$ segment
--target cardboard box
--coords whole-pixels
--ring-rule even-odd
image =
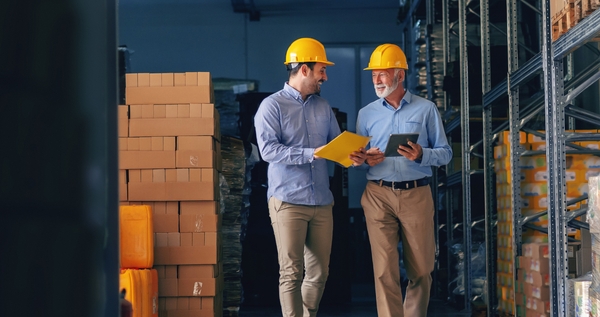
[[[219,317],[223,316],[222,311],[206,310],[168,310],[164,311],[159,309],[160,316],[163,317]]]
[[[212,201],[220,199],[218,190],[215,190],[215,182],[166,182],[162,183],[142,182],[137,183],[128,183],[128,194],[130,200],[153,201],[190,201],[207,200]]]
[[[524,295],[528,297],[531,297],[539,299],[543,301],[548,301],[550,297],[550,291],[548,286],[536,286],[531,284],[525,283],[523,285],[524,291]]]
[[[129,133],[129,107],[124,105],[119,105],[118,108],[118,137],[128,137]]]
[[[536,259],[549,258],[549,248],[548,244],[544,243],[526,243],[522,245],[522,252],[523,256],[532,258]]]
[[[154,229],[154,233],[160,233],[179,232],[179,218],[177,214],[157,214],[155,213],[153,217]]]
[[[217,140],[210,136],[178,136],[176,142],[177,140],[177,150],[217,150]]]
[[[214,93],[211,85],[203,85],[201,86],[184,86],[162,87],[154,87],[150,86],[146,87],[126,87],[126,103],[130,105],[139,104],[149,104],[190,103],[214,103]]]
[[[217,137],[219,135],[218,128],[219,126],[217,121],[213,118],[155,118],[153,119],[131,119],[129,123],[129,135],[133,137],[148,136],[199,136],[197,135],[213,136]]]
[[[122,170],[119,170],[119,201],[126,201],[128,200],[127,191],[127,172],[128,171],[120,169]]]
[[[215,246],[190,246],[184,247],[181,246],[177,247],[155,247],[154,254],[154,265],[176,265],[199,264],[217,264],[218,256],[217,252],[219,247]]]
[[[217,293],[216,278],[200,278],[186,279],[178,278],[178,292],[176,296],[215,296]]]
[[[175,157],[176,159],[175,151],[119,151],[119,169],[145,169],[168,168],[175,168]]]
[[[528,310],[536,312],[541,314],[545,314],[547,311],[549,314],[550,306],[550,302],[541,300],[539,298],[531,297],[527,297],[526,300],[525,306]]]
[[[183,214],[179,216],[179,227],[180,232],[215,232],[220,230],[221,224],[221,218],[220,214]]]
[[[126,74],[126,103],[130,105],[147,104],[167,104],[204,103],[209,104],[214,102],[214,93],[210,73],[206,72],[189,72],[187,73],[148,73]]]
[[[219,201],[185,201],[180,203],[180,215],[193,214],[214,214],[219,213]]]
[[[178,272],[178,277],[186,279],[201,278],[214,278],[220,276],[219,264],[209,265],[181,265],[177,266]]]
[[[207,150],[179,150],[175,152],[176,159],[175,166],[178,168],[213,168],[220,171],[222,170],[222,167],[217,160],[217,154],[215,151]]]

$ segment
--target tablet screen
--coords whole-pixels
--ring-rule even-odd
[[[414,143],[418,143],[417,142],[419,135],[418,133],[409,133],[405,134],[391,134],[388,141],[384,154],[387,157],[402,156],[397,150],[400,145],[408,146],[408,140]]]

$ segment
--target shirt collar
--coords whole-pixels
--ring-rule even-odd
[[[402,108],[405,105],[410,103],[412,99],[412,95],[409,91],[405,89],[405,93],[402,99],[398,108],[398,110]],[[386,98],[380,98],[384,106],[395,110],[385,99]]]
[[[289,82],[286,82],[285,81],[283,90],[287,93],[289,94],[295,99],[302,102],[302,97],[299,91],[298,91],[294,88],[287,83]],[[306,98],[310,97],[310,95]]]

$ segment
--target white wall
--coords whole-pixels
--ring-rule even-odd
[[[229,0],[121,0],[119,6],[119,45],[126,45],[131,51],[129,72],[166,72],[209,71],[213,78],[229,78],[259,80],[258,89],[262,92],[273,92],[281,89],[288,75],[283,64],[287,48],[291,42],[300,37],[312,37],[322,42],[328,51],[328,56],[336,65],[328,68],[329,81],[324,84],[322,95],[330,101],[331,105],[348,114],[348,130],[355,131],[356,114],[360,108],[376,98],[369,75],[363,70],[374,47],[384,42],[401,43],[402,31],[396,23],[397,9],[378,9],[338,11],[299,7],[296,12],[262,12],[260,21],[249,21],[246,14],[234,13]],[[364,172],[351,170],[349,176],[350,208],[360,208],[360,196],[365,185]]]

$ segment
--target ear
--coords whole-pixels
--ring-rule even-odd
[[[406,71],[404,70],[406,69],[400,69],[400,71],[398,73],[398,79],[400,83],[404,82],[405,78]]]
[[[307,64],[302,64],[300,71],[302,74],[302,75],[306,77],[308,74],[310,70],[310,69]]]

